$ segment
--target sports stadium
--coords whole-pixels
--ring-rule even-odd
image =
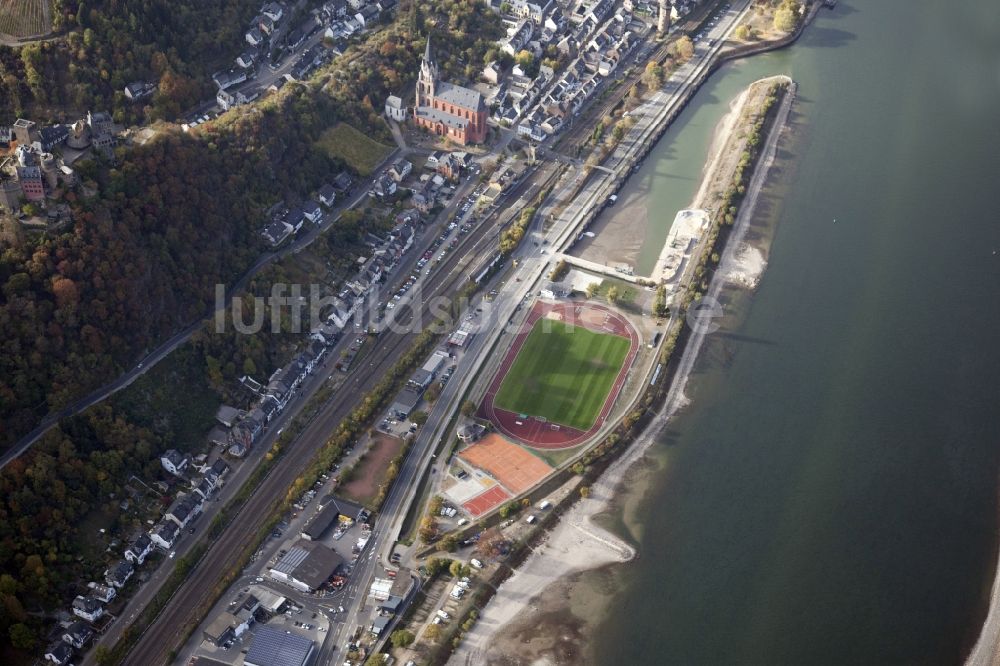
[[[479,408],[479,416],[491,421],[500,433],[534,448],[561,449],[577,446],[597,432],[609,415],[639,348],[638,334],[623,316],[604,306],[579,303],[550,303],[536,302],[502,361]]]

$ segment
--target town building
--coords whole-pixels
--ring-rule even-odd
[[[395,160],[388,170],[388,175],[397,182],[402,182],[412,171],[412,165],[409,161],[402,157]]]
[[[185,528],[201,510],[201,504],[191,495],[185,495],[175,500],[164,517],[173,521],[181,529]]]
[[[62,640],[78,649],[82,648],[92,639],[94,632],[87,625],[80,621],[75,621],[67,627],[62,637]]]
[[[338,192],[343,193],[349,192],[353,184],[352,178],[349,173],[345,171],[342,171],[334,178],[333,185]]]
[[[303,592],[313,592],[327,583],[344,563],[344,559],[332,549],[314,541],[299,539],[289,550],[269,571],[272,577],[282,581]]]
[[[428,37],[417,82],[414,115],[415,124],[437,135],[447,137],[463,145],[471,143],[482,143],[486,140],[488,111],[482,96],[478,91],[439,80],[438,67],[432,56],[431,41]]]
[[[17,118],[12,128],[14,137],[19,146],[28,146],[38,138],[36,123],[30,120],[21,118]]]
[[[16,177],[20,187],[23,198],[31,202],[43,202],[45,197],[44,182],[40,166],[33,165],[23,165],[15,167]]]
[[[128,560],[121,560],[105,571],[105,579],[108,584],[117,589],[122,589],[134,573],[134,567]]]
[[[245,666],[306,666],[311,663],[315,650],[315,643],[311,640],[295,633],[287,632],[270,625],[263,625],[254,632],[252,642],[244,660]]]
[[[330,209],[334,205],[336,198],[336,191],[332,184],[325,184],[317,191],[317,197],[320,203]]]
[[[302,206],[302,210],[304,215],[310,222],[317,223],[321,221],[322,214],[322,210],[320,206],[316,201],[308,200]]]
[[[153,542],[165,550],[171,549],[176,541],[180,529],[176,523],[166,518],[156,525],[150,532],[150,537]]]
[[[154,545],[148,534],[140,533],[132,542],[125,551],[124,555],[127,560],[137,565],[143,564],[146,557],[152,552]]]
[[[127,84],[124,88],[124,96],[131,101],[139,101],[145,98],[152,96],[156,89],[154,85],[150,83],[141,81],[138,81]]]
[[[114,587],[95,582],[87,583],[90,590],[90,596],[103,603],[109,603],[118,596],[116,590]]]
[[[260,605],[259,601],[252,595],[245,595],[238,605],[235,601],[228,610],[220,612],[203,632],[203,638],[217,647],[221,646],[235,638],[242,636],[256,620],[255,614]]]
[[[180,476],[190,463],[189,456],[182,454],[175,449],[169,449],[161,455],[160,462],[166,471],[175,476]]]
[[[416,388],[412,386],[407,386],[398,393],[389,411],[401,419],[406,419],[419,403],[422,395],[422,390]]]
[[[387,99],[385,106],[385,111],[386,115],[390,120],[394,120],[398,122],[404,122],[407,117],[407,109],[401,98],[395,95],[390,95]]]
[[[321,508],[303,529],[301,533],[302,538],[309,541],[319,540],[334,524],[343,525],[352,525],[357,522],[365,522],[368,518],[368,513],[365,508],[357,504],[329,494],[324,498]]]
[[[74,600],[72,604],[72,610],[75,615],[91,623],[95,622],[103,616],[104,612],[103,607],[100,602],[92,597],[85,597],[78,595]]]
[[[73,648],[65,642],[59,641],[49,646],[44,656],[47,661],[62,666],[69,663],[73,655]]]

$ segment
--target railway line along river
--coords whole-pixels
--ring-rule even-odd
[[[997,557],[1000,366],[1000,237],[995,198],[1000,152],[1000,13],[994,0],[942,4],[935,0],[841,0],[834,11],[824,10],[792,48],[727,65],[709,80],[624,190],[648,198],[649,224],[637,264],[640,271],[654,262],[675,212],[691,204],[716,126],[739,91],[763,76],[788,73],[800,85],[787,136],[783,139],[750,238],[767,253],[767,267],[756,291],[728,293],[722,330],[708,337],[686,391],[690,406],[657,434],[657,442],[619,488],[613,509],[598,520],[635,544],[639,559],[576,575],[540,597],[535,614],[507,628],[496,644],[511,662],[546,634],[547,657],[568,663],[686,664],[961,663],[979,633],[987,608]]]

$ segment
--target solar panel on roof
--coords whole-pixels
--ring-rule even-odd
[[[272,626],[264,625],[255,632],[252,644],[245,658],[245,663],[249,666],[303,666],[308,660],[314,648],[314,642],[300,635],[280,630]]]

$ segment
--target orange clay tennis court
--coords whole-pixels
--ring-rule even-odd
[[[498,485],[461,504],[466,511],[475,518],[485,513],[512,497]]]
[[[498,434],[492,433],[483,437],[483,439],[460,452],[458,456],[468,463],[488,473],[515,496],[530,488],[550,474],[553,468],[545,462],[523,448],[508,441]]]

